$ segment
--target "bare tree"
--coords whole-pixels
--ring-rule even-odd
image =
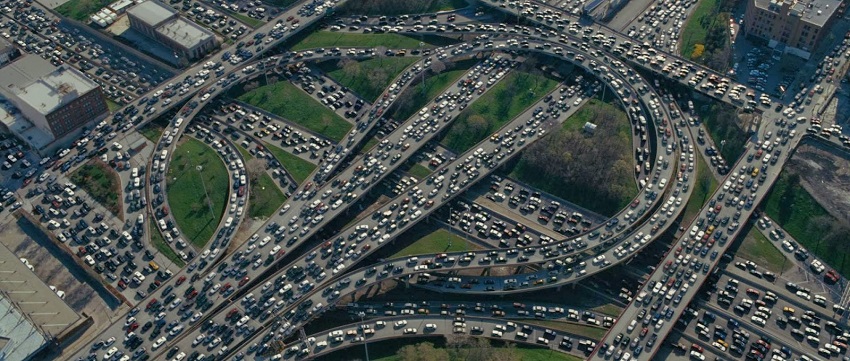
[[[447,66],[446,65],[443,61],[439,60],[433,60],[430,66],[430,69],[433,73],[438,74],[446,70]]]
[[[248,175],[251,182],[256,182],[262,174],[266,171],[268,164],[264,159],[257,158],[253,158],[247,162],[246,166],[246,170]]]

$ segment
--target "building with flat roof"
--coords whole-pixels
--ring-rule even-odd
[[[24,55],[15,61],[0,69],[0,94],[13,104],[22,113],[24,117],[36,127],[58,139],[74,132],[89,122],[102,119],[108,114],[108,108],[99,84],[86,77],[76,69],[65,65],[57,67],[37,55]]]
[[[157,0],[146,0],[129,9],[127,12],[131,28],[163,44],[174,51],[176,55],[191,60],[200,59],[217,46],[215,35],[209,30],[195,23],[180,16],[175,9]]]
[[[57,345],[69,340],[87,325],[87,320],[74,311],[61,297],[38,277],[30,267],[38,267],[38,264],[28,266],[5,245],[0,243],[0,307],[0,360],[36,360],[38,352],[48,345]]]
[[[770,47],[786,53],[790,53],[808,59],[824,37],[833,21],[844,12],[844,3],[840,0],[748,0],[744,21],[743,28],[746,35],[764,39],[768,41]]]

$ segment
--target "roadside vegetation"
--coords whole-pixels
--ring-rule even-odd
[[[150,218],[149,225],[149,230],[151,234],[150,238],[153,246],[161,253],[167,258],[180,268],[185,267],[185,262],[177,255],[173,249],[171,249],[164,239],[159,229],[157,224]]]
[[[803,187],[800,183],[800,175],[796,173],[782,172],[764,202],[764,208],[767,214],[784,230],[810,252],[824,261],[830,266],[846,277],[850,276],[850,263],[846,257],[850,251],[850,244],[845,240],[850,231],[850,226],[830,215]]]
[[[302,126],[310,130],[323,135],[336,141],[340,141],[350,129],[352,125],[289,82],[285,81],[280,81],[273,84],[261,86],[251,90],[238,97],[239,100],[270,112]]]
[[[145,126],[138,131],[146,138],[155,144],[158,141],[164,131],[164,129],[161,125],[150,122]]]
[[[113,169],[106,164],[98,160],[92,160],[80,167],[71,174],[70,179],[73,183],[85,190],[93,199],[99,203],[106,209],[121,219],[123,219],[123,213],[121,205],[121,196],[122,194],[120,177]]]
[[[97,13],[102,8],[113,2],[112,0],[70,0],[54,9],[63,16],[88,24],[90,15]]]
[[[691,195],[688,199],[682,220],[682,224],[689,224],[696,216],[703,205],[707,202],[718,186],[718,182],[714,176],[711,169],[701,156],[696,156],[696,181]]]
[[[274,157],[280,162],[283,167],[299,184],[306,180],[315,169],[317,166],[292,154],[278,147],[268,143],[264,143],[267,150],[271,152]]]
[[[429,169],[429,168],[418,163],[415,163],[408,171],[408,173],[413,176],[420,180],[424,179],[433,172]]]
[[[340,7],[338,11],[343,14],[370,15],[384,15],[421,14],[433,13],[440,11],[446,11],[464,8],[470,5],[464,0],[367,0],[363,1],[350,1]]]
[[[739,117],[735,108],[729,105],[714,101],[699,101],[695,100],[694,105],[700,120],[705,123],[708,132],[722,156],[730,165],[735,163],[739,157],[740,158],[744,151],[744,147],[748,138],[747,129],[752,115],[748,114]],[[725,145],[720,144],[725,140]]]
[[[229,184],[229,175],[224,164],[213,149],[201,142],[192,138],[186,138],[176,149],[169,164],[166,189],[172,216],[182,232],[184,238],[199,247],[203,247],[212,236],[221,220],[227,203]]]
[[[628,205],[637,194],[638,190],[634,177],[633,151],[629,121],[625,113],[615,105],[592,99],[566,121],[560,129],[551,131],[549,135],[535,142],[526,149],[508,172],[511,177],[544,191],[606,216],[611,216]],[[586,134],[582,129],[584,125],[588,121],[598,125],[593,135]]]
[[[700,0],[690,17],[686,20],[681,34],[679,50],[681,55],[701,63],[720,72],[724,72],[729,67],[732,55],[729,26],[730,12],[735,3],[730,0]]]
[[[451,125],[441,143],[448,148],[460,154],[464,152],[493,133],[501,127],[551,91],[556,87],[557,82],[535,71],[527,72],[515,70],[508,73],[503,79],[465,109]]]
[[[319,63],[318,67],[330,77],[342,85],[347,87],[366,101],[373,102],[378,98],[386,87],[406,68],[420,59],[419,57],[378,57],[371,59],[358,61],[348,58],[337,61],[328,61]]]

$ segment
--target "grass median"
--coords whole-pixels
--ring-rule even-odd
[[[156,222],[155,223],[151,218],[150,222],[151,242],[154,247],[167,258],[181,268],[185,265],[185,262],[177,255],[173,249],[171,249],[164,239],[160,231]]]
[[[562,321],[544,320],[528,320],[522,319],[521,322],[532,324],[577,335],[589,338],[595,340],[600,340],[606,332],[606,329],[602,328],[576,324]]]
[[[419,60],[419,57],[377,57],[377,58],[358,61],[349,59],[338,61],[329,61],[320,63],[319,68],[340,84],[349,88],[356,94],[368,102],[372,102],[378,98],[386,87],[394,80],[396,76],[409,66]]]
[[[389,257],[392,258],[397,258],[423,254],[428,254],[448,252],[459,252],[478,249],[481,248],[460,237],[444,229],[438,229],[424,235],[403,249]],[[411,239],[415,239],[416,235],[412,235]]]
[[[285,196],[268,173],[265,170],[255,178],[252,176],[249,182],[249,191],[248,216],[252,218],[267,218],[273,214],[286,200]],[[246,165],[249,170],[253,168],[248,163],[255,159],[251,154],[240,145],[236,145],[236,147],[243,157]]]
[[[338,142],[347,134],[352,125],[330,110],[319,103],[303,91],[287,81],[281,81],[273,84],[261,86],[238,97],[241,101],[265,110],[298,124],[312,131],[323,135]]]
[[[229,174],[223,162],[214,150],[200,141],[187,137],[176,149],[169,164],[167,179],[167,194],[172,216],[183,233],[183,237],[198,247],[202,247],[211,239],[223,216],[229,193]]]
[[[266,147],[281,164],[286,171],[291,175],[296,182],[300,184],[310,176],[317,166],[286,151],[281,148],[268,143],[264,143]]]
[[[735,254],[745,259],[752,261],[774,273],[780,273],[786,271],[794,266],[794,262],[787,262],[787,259],[777,247],[776,245],[771,242],[755,227],[751,227]]]
[[[483,140],[555,88],[557,84],[556,80],[551,80],[540,74],[516,71],[512,71],[464,110],[451,125],[441,143],[459,154],[464,152]]]
[[[718,182],[714,176],[711,169],[701,156],[696,156],[696,181],[691,195],[688,199],[681,224],[688,224],[696,217],[703,205],[707,202],[718,186]]]
[[[592,99],[567,119],[560,129],[551,130],[549,134],[526,148],[512,168],[507,170],[511,177],[541,190],[598,213],[610,216],[625,208],[637,195],[638,189],[634,176],[633,150],[630,125],[627,115],[616,105]],[[585,133],[582,128],[587,121],[598,125],[592,135]]]
[[[123,219],[123,213],[121,205],[121,182],[120,178],[116,172],[106,164],[98,160],[91,160],[76,170],[71,174],[70,179],[73,183],[85,190],[93,199],[99,203],[106,209],[121,219]]]

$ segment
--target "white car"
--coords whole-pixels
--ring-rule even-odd
[[[166,341],[166,337],[162,337],[156,340],[152,346],[152,350],[155,350],[162,346]]]
[[[118,350],[118,348],[117,347],[113,347],[109,349],[108,349],[104,355],[103,356],[103,360],[107,360],[111,358]]]

